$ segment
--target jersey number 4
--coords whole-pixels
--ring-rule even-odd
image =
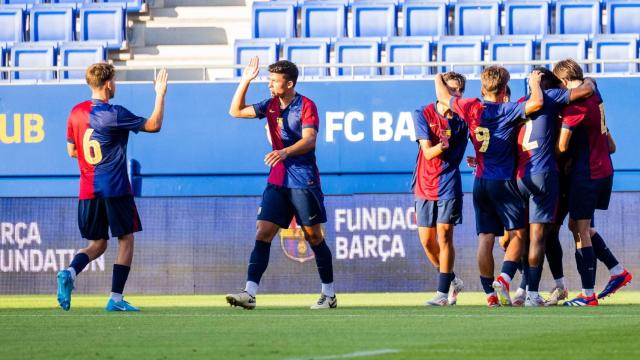
[[[91,136],[95,130],[90,128],[85,131],[83,138],[83,151],[84,157],[86,162],[92,165],[95,165],[101,162],[102,158],[102,154],[100,144],[97,140],[91,140]]]

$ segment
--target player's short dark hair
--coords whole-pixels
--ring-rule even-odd
[[[503,91],[507,85],[510,79],[510,75],[506,68],[497,65],[493,65],[485,68],[481,74],[481,81],[483,89],[488,93],[496,95]]]
[[[506,96],[510,98],[511,96],[511,90],[509,86],[507,84],[505,92]]]
[[[281,60],[269,65],[268,71],[271,73],[283,74],[287,81],[292,81],[295,87],[297,82],[298,74],[299,74],[297,66],[292,62],[285,60]]]
[[[571,81],[576,80],[584,80],[582,68],[580,66],[575,60],[571,59],[560,60],[553,68],[553,72],[559,79]]]
[[[551,71],[548,68],[540,66],[533,67],[533,71],[540,71],[543,75],[541,83],[542,90],[556,88],[560,88],[562,83],[560,79]]]
[[[451,71],[444,74],[443,73],[443,78],[445,82],[445,83],[450,80],[454,80],[458,81],[460,86],[460,91],[463,93],[465,91],[466,79],[463,75],[452,71]]]
[[[86,70],[85,77],[87,83],[91,88],[95,88],[97,89],[102,88],[105,84],[113,79],[115,75],[115,68],[112,64],[104,63],[95,63]]]

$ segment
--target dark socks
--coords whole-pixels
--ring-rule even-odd
[[[113,267],[112,283],[112,287],[111,292],[119,294],[122,294],[128,277],[130,271],[130,267],[128,266],[118,264],[114,264]]]
[[[247,280],[259,284],[261,278],[263,274],[266,270],[268,265],[270,254],[270,250],[271,244],[263,241],[256,240],[255,243],[254,248],[251,254],[248,267],[248,271]]]
[[[439,274],[438,287],[437,291],[440,292],[444,293],[448,293],[450,289],[450,285],[452,280],[456,277],[454,273],[444,273],[440,272]]]
[[[69,267],[71,267],[75,270],[76,274],[76,275],[83,271],[83,270],[87,265],[90,261],[90,260],[87,254],[83,253],[79,253],[74,256],[74,257]]]
[[[618,261],[612,253],[607,246],[605,242],[600,235],[596,232],[591,238],[593,248],[595,255],[599,261],[601,261],[606,265],[608,269],[611,269],[620,263]]]
[[[545,246],[545,253],[549,266],[551,272],[554,279],[559,279],[564,277],[563,272],[563,266],[562,262],[563,252],[559,239],[559,232],[551,230],[548,235]]]
[[[512,261],[503,261],[502,269],[501,272],[507,274],[512,280],[517,270],[518,266],[517,262]]]
[[[542,267],[540,266],[535,266],[537,267],[530,266],[528,270],[528,281],[529,291],[532,291],[537,292],[538,290],[542,272]]]
[[[593,247],[584,247],[576,250],[576,259],[581,258],[581,260],[577,266],[582,269],[580,272],[582,284],[582,289],[593,289],[595,281],[595,256],[594,252]]]
[[[494,279],[493,277],[489,278],[488,278],[481,276],[480,275],[480,280],[485,294],[490,294],[494,292],[493,285]]]
[[[526,288],[529,282],[529,269],[528,260],[524,258],[521,262],[522,279],[519,287],[522,289],[526,290]]]
[[[323,284],[329,284],[333,282],[332,254],[331,251],[324,240],[318,245],[311,247],[314,253],[317,267],[320,278]]]

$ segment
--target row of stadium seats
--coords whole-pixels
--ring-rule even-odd
[[[7,49],[6,45],[0,44],[0,67],[7,66],[7,55],[9,55],[10,63],[10,67],[52,67],[57,65],[73,67],[87,67],[88,65],[106,60],[106,48],[104,43],[100,42],[70,42],[66,43],[22,43],[14,45],[11,49]],[[58,74],[54,71],[25,71],[12,71],[10,78],[13,80],[51,80],[57,78]],[[84,79],[84,70],[80,71],[60,71],[60,79]],[[5,81],[10,77],[4,72],[0,72],[0,82]]]
[[[551,4],[548,0],[460,0],[453,2],[447,0],[404,0],[401,4],[394,0],[309,0],[303,2],[296,0],[279,0],[275,1],[257,1],[253,3],[252,38],[263,38],[328,37],[332,38],[355,37],[434,36],[456,35],[461,36],[526,35],[544,36],[549,33],[562,34],[599,34],[640,33],[640,0],[584,0],[557,0]],[[351,11],[351,23],[349,34],[347,28],[349,11]],[[403,17],[400,31],[398,22],[399,12]],[[296,25],[300,14],[300,32]],[[603,18],[607,27],[602,30]],[[500,25],[504,19],[504,28]]]
[[[0,5],[0,43],[6,43],[9,48],[15,45],[28,40],[32,42],[46,42],[97,41],[105,42],[107,48],[116,50],[126,47],[126,13],[121,4],[84,4],[79,8],[74,4],[59,4],[35,4],[27,10],[20,5]],[[79,21],[79,31],[76,32],[76,25]],[[28,33],[26,24],[28,24]]]
[[[70,0],[47,0],[49,1],[41,0],[0,0],[0,4],[20,5],[27,9],[35,5],[50,3],[55,4],[73,4],[78,8],[86,4],[97,3],[115,3],[119,4],[128,12],[137,12],[142,11],[145,5],[145,1],[141,0]]]
[[[599,35],[588,41],[588,35],[549,35],[541,39],[539,47],[534,36],[448,37],[439,37],[438,41],[429,37],[392,37],[383,43],[380,38],[343,38],[335,40],[332,44],[329,39],[288,39],[282,42],[277,39],[236,40],[234,51],[236,64],[246,64],[252,56],[258,56],[262,64],[268,64],[283,58],[301,64],[331,64],[331,50],[333,46],[333,64],[361,64],[380,63],[384,53],[387,64],[412,63],[424,63],[426,66],[388,67],[385,75],[424,75],[433,73],[435,66],[428,66],[429,61],[448,62],[515,61],[548,60],[552,61],[567,58],[582,60],[588,59],[589,45],[592,52],[592,58],[606,60],[617,59],[622,60],[637,59],[639,34],[620,34],[616,35]],[[335,71],[331,71],[327,68],[305,67],[303,75],[308,76],[379,75],[384,72],[378,67],[356,67],[352,75],[352,68],[334,67]],[[590,67],[585,65],[584,70],[588,72],[638,72],[638,63],[620,63],[596,64]],[[466,74],[480,74],[482,66],[456,66],[454,70]],[[521,65],[505,65],[511,73],[529,73],[531,66]],[[237,70],[236,76],[241,76],[241,70]],[[447,71],[444,67],[437,71]]]

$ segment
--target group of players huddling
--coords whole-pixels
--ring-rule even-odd
[[[555,304],[567,297],[562,268],[562,250],[557,236],[566,213],[576,244],[576,262],[582,282],[582,294],[563,304],[571,306],[593,306],[631,281],[632,276],[615,258],[593,226],[594,209],[607,209],[610,198],[613,172],[610,154],[615,151],[615,145],[605,123],[602,100],[593,80],[584,79],[580,66],[574,60],[564,60],[556,64],[552,72],[545,68],[535,68],[529,79],[530,94],[517,102],[510,102],[508,90],[509,72],[501,66],[488,66],[481,74],[483,99],[461,97],[465,89],[465,76],[452,72],[436,75],[435,84],[437,101],[416,111],[414,121],[419,150],[414,179],[416,218],[420,240],[429,259],[440,272],[436,296],[426,304],[439,306],[455,304],[464,283],[453,273],[454,261],[453,230],[462,220],[462,191],[459,167],[470,137],[477,156],[466,160],[475,170],[473,196],[479,245],[478,260],[481,281],[489,306],[512,305],[541,306]],[[263,158],[270,172],[258,211],[254,249],[250,255],[245,290],[225,297],[230,305],[253,310],[260,281],[268,266],[271,242],[281,228],[287,228],[294,217],[314,253],[321,284],[321,296],[311,309],[337,308],[333,279],[332,253],[325,241],[321,225],[327,219],[315,154],[319,117],[315,103],[295,90],[298,74],[297,65],[285,60],[269,65],[270,98],[252,105],[245,104],[245,96],[250,84],[259,74],[259,59],[253,58],[245,69],[230,106],[229,115],[240,118],[266,118],[273,150]],[[113,269],[112,291],[106,306],[106,311],[140,311],[122,298],[133,256],[134,233],[142,229],[127,174],[126,153],[129,131],[159,132],[162,126],[168,77],[166,71],[160,71],[155,83],[156,99],[153,112],[148,119],[134,115],[122,106],[108,104],[115,94],[115,68],[111,65],[100,63],[88,67],[85,78],[92,91],[92,99],[78,104],[69,115],[67,137],[69,155],[77,158],[81,174],[78,219],[81,234],[90,244],[76,254],[68,268],[58,273],[57,303],[65,310],[69,310],[76,277],[87,265],[106,251],[109,234],[119,239],[118,253]],[[538,292],[545,253],[556,285],[546,302]],[[608,267],[612,278],[597,296],[594,291],[596,258]],[[496,236],[502,236],[505,255],[500,276],[494,279],[493,248]],[[523,274],[523,280],[514,297],[510,298],[510,282],[519,268]]]

